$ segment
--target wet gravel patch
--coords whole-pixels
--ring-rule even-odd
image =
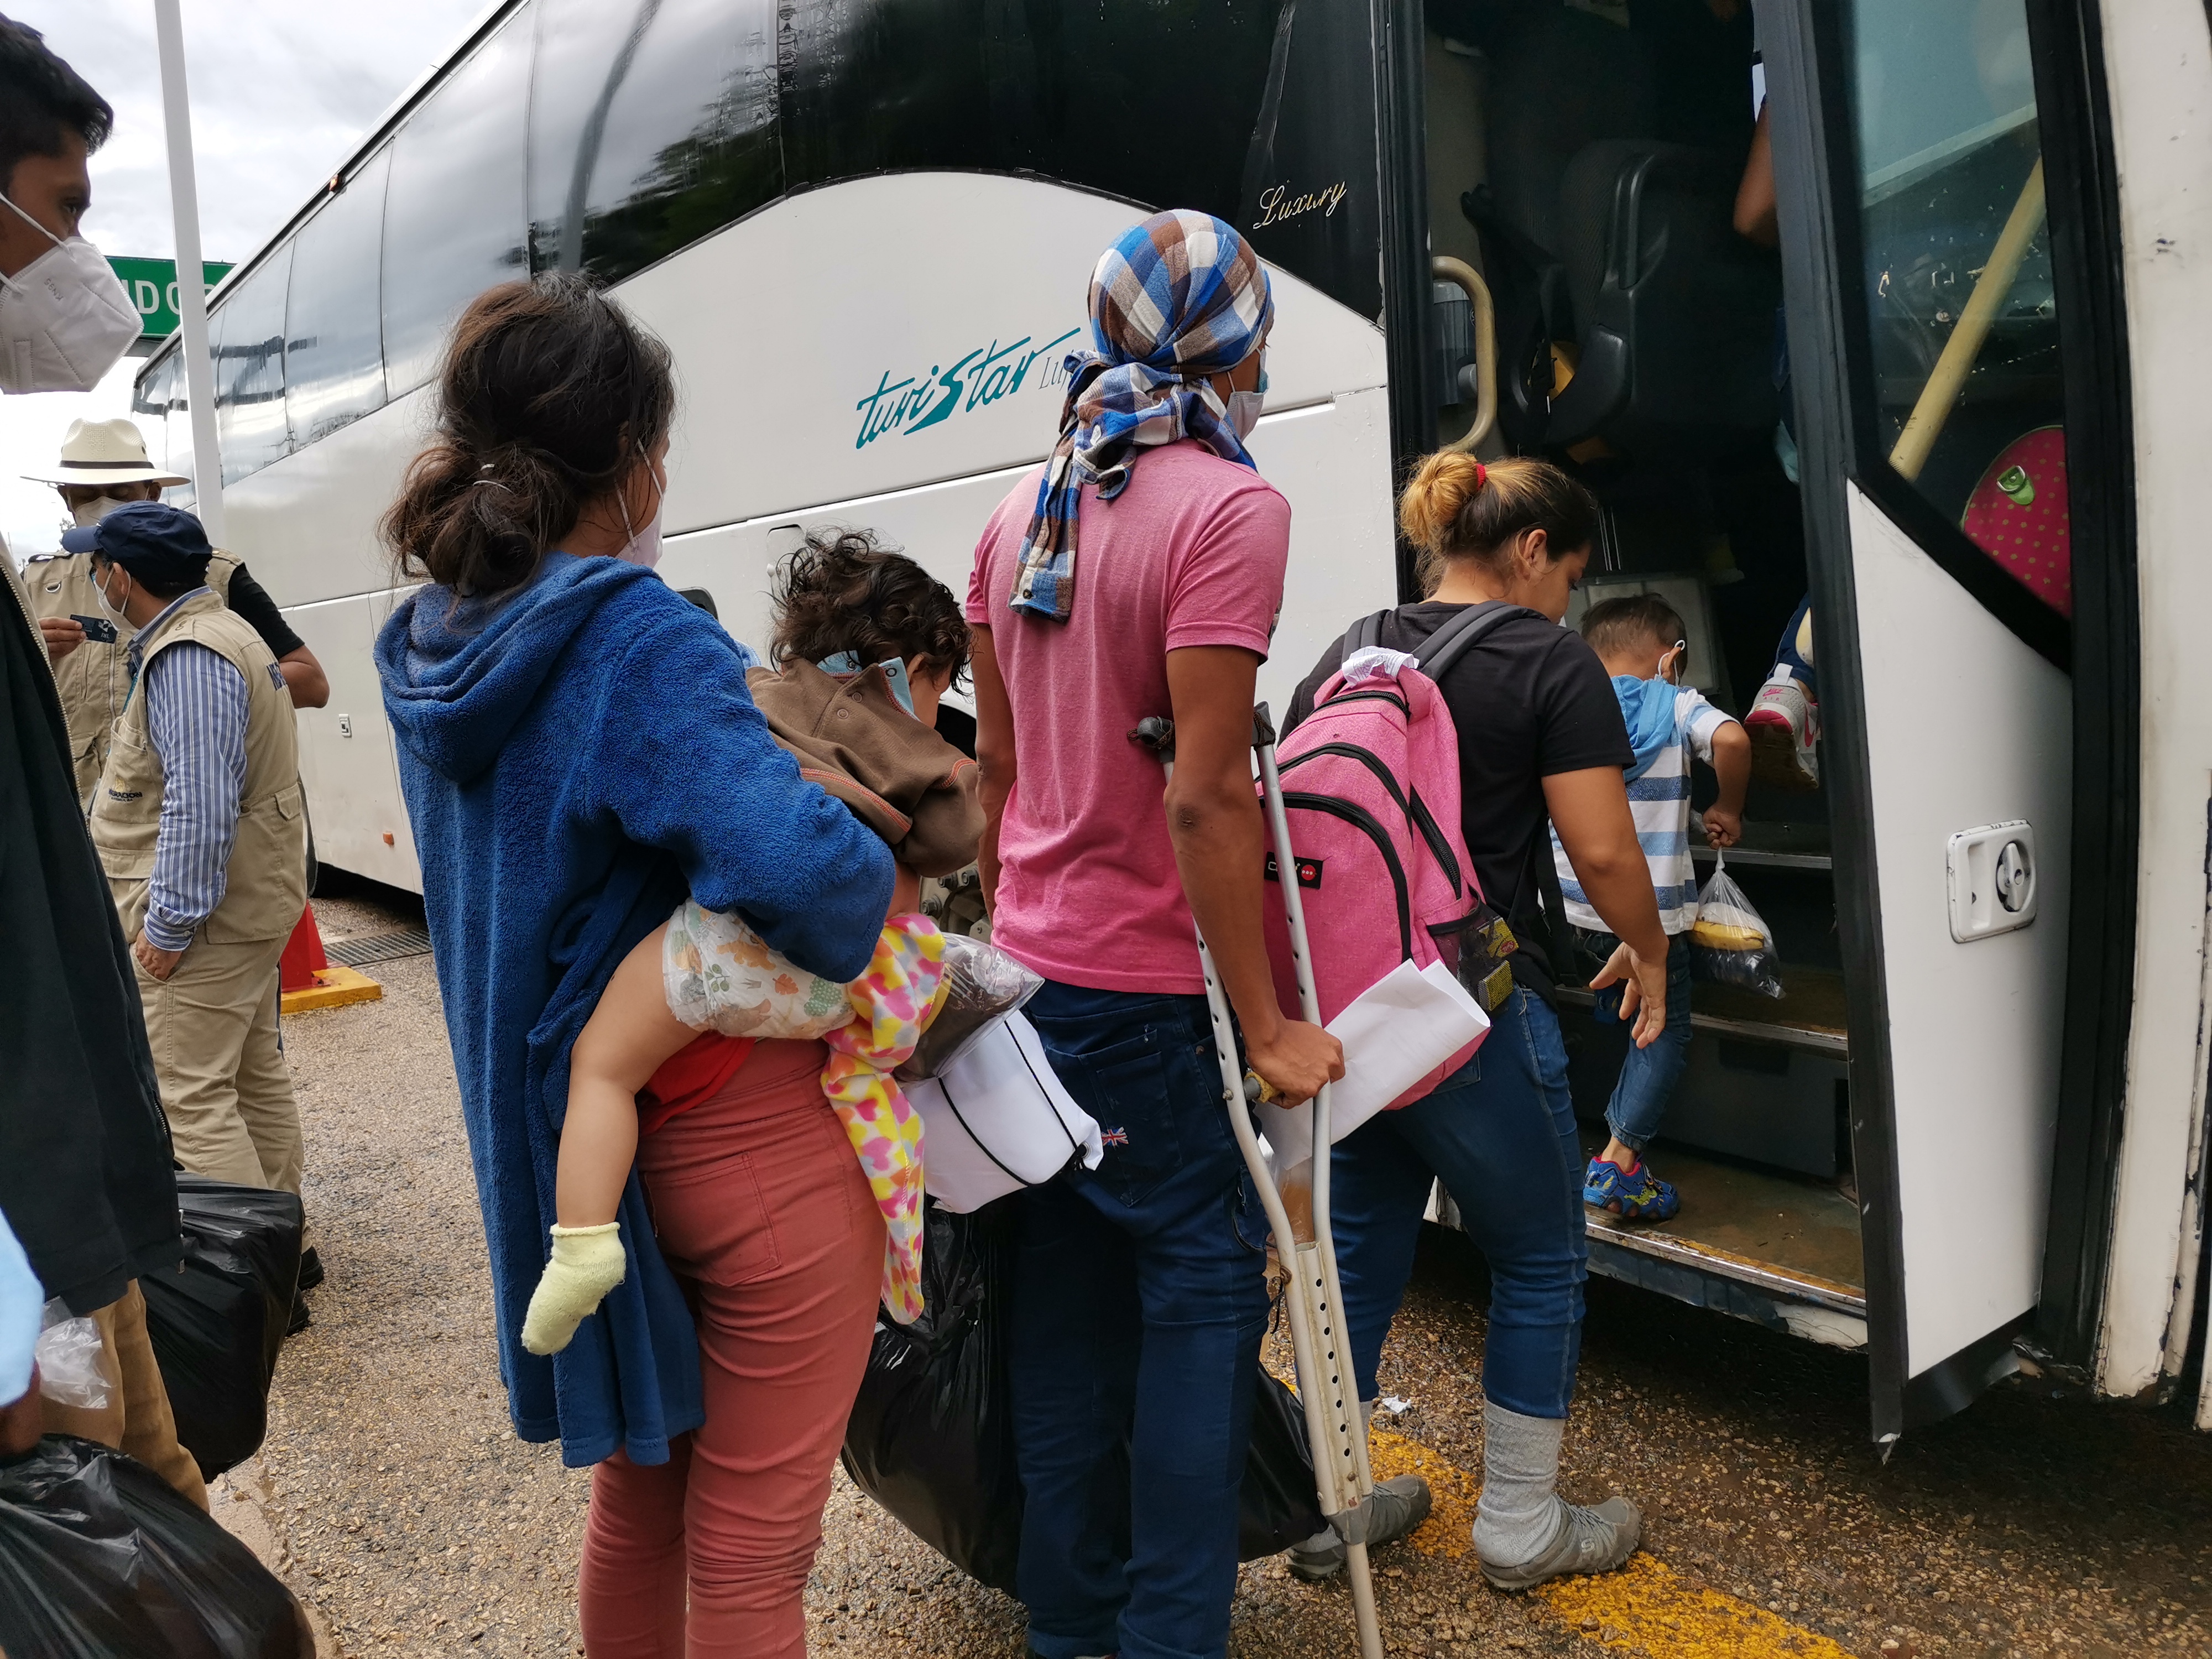
[[[1648,1548],[1685,1580],[1770,1609],[1864,1659],[2212,1653],[2212,1448],[2177,1412],[2057,1398],[2042,1384],[2006,1386],[1957,1419],[1910,1433],[1886,1464],[1868,1440],[1864,1361],[1595,1279],[1564,1490],[1584,1503],[1621,1490],[1644,1506]],[[574,1593],[588,1477],[512,1436],[496,1374],[483,1234],[430,957],[377,964],[382,1001],[300,1016],[285,1027],[307,1129],[307,1202],[330,1276],[278,1366],[267,1445],[231,1482],[264,1513],[276,1564],[349,1654],[562,1655],[578,1652]],[[810,1649],[817,1654],[1015,1659],[1024,1651],[1019,1606],[958,1574],[840,1475],[807,1600]],[[1489,1592],[1465,1543],[1471,1485],[1419,1535],[1376,1557],[1387,1640],[1394,1655],[1595,1655],[1597,1649],[1704,1659],[1663,1629],[1565,1618],[1542,1601]],[[1464,1469],[1478,1469],[1485,1274],[1465,1239],[1432,1231],[1384,1358],[1382,1389],[1410,1403],[1383,1425]],[[1230,1647],[1238,1659],[1330,1659],[1353,1651],[1349,1600],[1340,1583],[1305,1586],[1273,1561],[1243,1570]],[[379,889],[315,901],[326,937],[420,925],[420,904]]]

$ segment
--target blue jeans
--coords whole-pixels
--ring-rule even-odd
[[[1667,1025],[1660,1038],[1646,1048],[1637,1048],[1632,1042],[1606,1113],[1611,1134],[1640,1154],[1656,1134],[1675,1088],[1687,1066],[1692,1039],[1692,975],[1686,934],[1670,937],[1667,972]],[[1597,993],[1594,1014],[1599,1024],[1619,1024],[1623,987],[1615,985]],[[1583,936],[1601,961],[1618,943],[1610,935],[1584,932]]]
[[[1018,1206],[1009,1355],[1016,1442],[1025,1504],[1017,1579],[1033,1650],[1048,1659],[1119,1653],[1121,1659],[1218,1659],[1224,1654],[1237,1565],[1237,1514],[1258,1356],[1267,1310],[1262,1265],[1267,1224],[1231,1134],[1204,998],[1103,992],[1048,982],[1025,1008],[1062,1083],[1104,1130],[1109,1146],[1097,1172],[1073,1170],[1012,1199]],[[1128,1531],[1119,1524],[1125,1481]]]
[[[1814,665],[1806,659],[1797,648],[1796,639],[1802,625],[1810,610],[1812,602],[1808,594],[1794,611],[1784,630],[1776,649],[1776,666],[1788,670],[1811,695],[1817,696],[1817,675]]]
[[[1567,1416],[1578,1356],[1586,1264],[1581,1159],[1557,1014],[1540,997],[1517,987],[1494,1013],[1492,1030],[1474,1058],[1431,1095],[1398,1111],[1380,1114],[1335,1147],[1331,1210],[1356,1378],[1363,1401],[1376,1398],[1378,1355],[1407,1281],[1431,1180],[1440,1178],[1459,1207],[1463,1226],[1489,1261],[1492,1286],[1482,1383],[1488,1400],[1520,1414],[1559,1419]]]

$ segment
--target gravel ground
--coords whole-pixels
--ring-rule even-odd
[[[1397,1655],[1591,1653],[1585,1643],[1668,1659],[1788,1652],[1808,1657],[2212,1653],[2212,1446],[2176,1413],[2067,1400],[2027,1385],[2002,1389],[1960,1417],[1909,1436],[1885,1465],[1866,1442],[1863,1362],[1595,1280],[1565,1488],[1585,1502],[1620,1489],[1645,1506],[1647,1549],[1632,1583],[1569,1585],[1547,1599],[1490,1594],[1468,1553],[1485,1289],[1479,1257],[1455,1235],[1431,1236],[1384,1360],[1383,1390],[1411,1401],[1376,1447],[1378,1471],[1419,1466],[1432,1475],[1438,1514],[1415,1538],[1376,1556],[1387,1641]],[[511,1434],[495,1371],[483,1239],[430,958],[377,964],[383,1001],[298,1017],[286,1030],[307,1132],[307,1200],[330,1276],[279,1367],[264,1451],[228,1484],[265,1528],[270,1554],[346,1654],[556,1655],[579,1652],[573,1595],[588,1481]],[[1016,1659],[1023,1651],[1020,1608],[952,1570],[838,1475],[807,1606],[816,1653]],[[1348,1598],[1340,1586],[1307,1587],[1268,1562],[1243,1570],[1230,1651],[1249,1659],[1352,1653]],[[316,902],[326,938],[420,924],[405,897],[372,889]]]

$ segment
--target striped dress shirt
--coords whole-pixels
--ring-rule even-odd
[[[222,899],[245,783],[248,692],[241,672],[220,653],[195,641],[180,641],[161,651],[138,684],[143,646],[175,607],[208,589],[202,587],[179,597],[136,635],[128,653],[136,691],[147,696],[150,740],[164,768],[163,794],[143,937],[161,951],[181,951]]]

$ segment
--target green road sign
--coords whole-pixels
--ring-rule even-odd
[[[163,338],[173,333],[179,325],[176,264],[173,260],[110,256],[109,263],[130,295],[142,319],[142,337]],[[205,286],[210,290],[234,266],[228,263],[204,262]]]

